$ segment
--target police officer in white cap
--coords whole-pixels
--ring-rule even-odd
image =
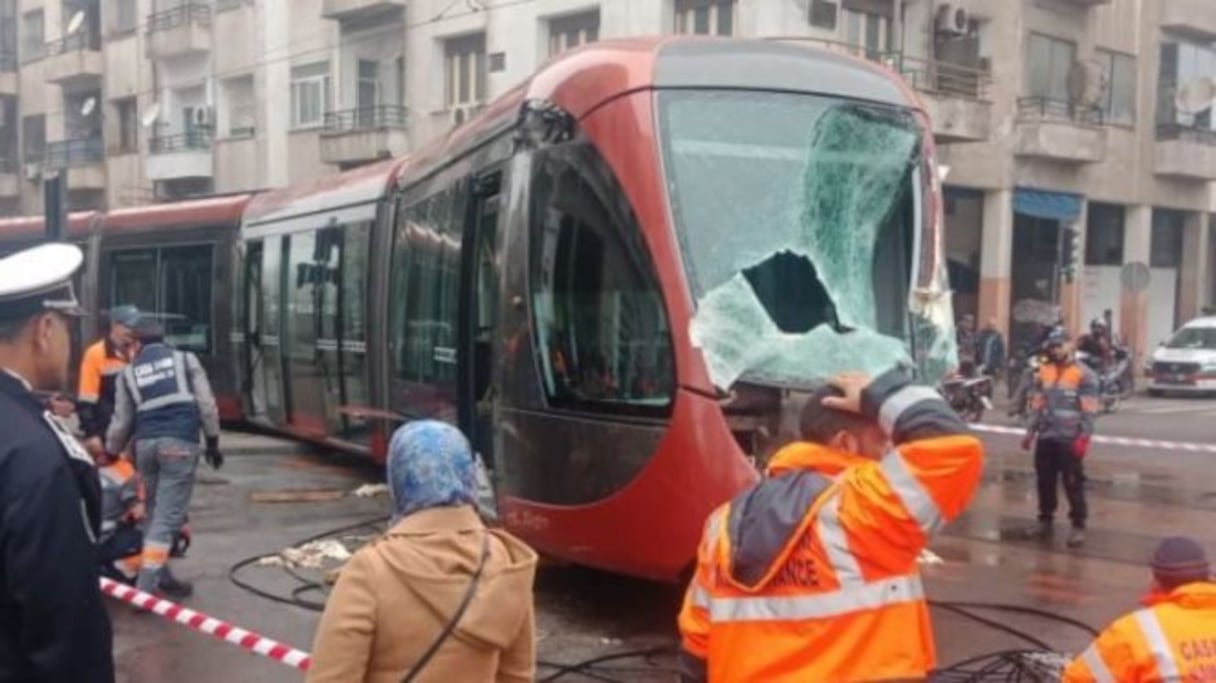
[[[84,260],[79,247],[51,243],[0,259],[0,573],[0,681],[113,682],[112,628],[100,594],[96,542],[100,521],[99,480],[91,459],[73,437],[48,412],[35,390],[56,392],[67,388],[72,318],[81,315],[70,280]]]

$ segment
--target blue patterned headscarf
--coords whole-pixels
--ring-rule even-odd
[[[476,505],[477,488],[474,460],[469,442],[458,429],[446,423],[430,420],[406,423],[393,434],[390,444],[387,463],[388,488],[394,505],[394,523],[402,517],[423,509],[446,506]]]

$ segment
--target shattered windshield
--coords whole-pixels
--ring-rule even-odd
[[[908,312],[921,199],[919,128],[910,113],[890,108],[801,94],[678,90],[658,93],[663,151],[671,207],[696,308],[690,331],[694,344],[702,349],[715,385],[725,389],[741,378],[785,384],[806,384],[840,371],[856,368],[876,374],[898,363],[911,364],[910,343],[919,324]]]

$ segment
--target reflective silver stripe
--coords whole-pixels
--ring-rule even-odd
[[[102,369],[100,373],[103,376],[110,376],[119,374],[125,369],[125,365],[120,366],[114,365]]]
[[[847,535],[840,521],[839,516],[842,499],[841,489],[837,486],[835,491],[829,493],[829,498],[820,509],[817,521],[818,536],[823,545],[829,561],[837,576],[841,587],[858,586],[864,584],[864,578],[857,560],[849,549]]]
[[[694,584],[691,587],[691,602],[693,606],[708,610],[712,602],[709,594],[705,589],[698,585]]]
[[[122,374],[123,379],[132,399],[133,404],[138,405],[142,399],[135,377],[133,366],[128,366]]]
[[[1163,631],[1154,611],[1150,609],[1142,609],[1135,612],[1135,616],[1146,639],[1150,651],[1155,659],[1160,677],[1164,681],[1169,682],[1182,680],[1177,664],[1174,658],[1171,646]]]
[[[943,520],[936,503],[913,473],[904,457],[896,450],[890,450],[881,461],[879,467],[894,491],[925,534],[930,535],[934,533],[942,526]]]
[[[888,434],[892,433],[895,424],[903,412],[915,404],[925,400],[933,400],[942,401],[941,397],[934,389],[924,386],[907,386],[885,400],[879,409],[879,422],[883,430]]]
[[[1080,658],[1086,665],[1095,679],[1097,683],[1115,683],[1116,680],[1111,673],[1097,648],[1096,643],[1091,645],[1081,654]]]
[[[801,596],[712,598],[710,602],[710,616],[713,623],[756,621],[786,621],[829,618],[855,612],[922,600],[925,594],[918,575],[906,575],[825,593]]]

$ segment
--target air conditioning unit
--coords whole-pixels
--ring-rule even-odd
[[[962,8],[943,3],[938,7],[935,25],[937,33],[941,35],[955,37],[967,35],[970,23],[970,18],[966,10]]]
[[[452,118],[451,122],[453,126],[459,126],[474,117],[473,108],[471,105],[466,105],[462,106],[454,106],[451,111]]]
[[[42,174],[42,168],[40,164],[36,163],[26,163],[24,166],[24,175],[27,181],[36,181],[40,179]]]

